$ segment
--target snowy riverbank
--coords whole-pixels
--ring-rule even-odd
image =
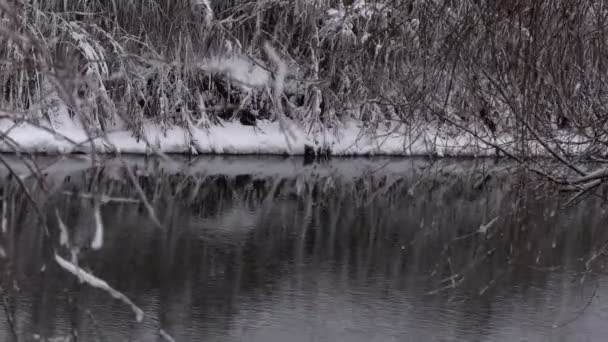
[[[104,136],[90,139],[80,124],[66,117],[49,125],[33,125],[29,123],[16,124],[12,121],[5,119],[0,121],[0,152],[24,152],[54,154],[89,153],[93,147],[98,153],[120,154],[150,154],[156,152],[162,152],[168,154],[237,154],[303,155],[308,152],[306,146],[317,149],[328,148],[333,156],[365,156],[369,155],[408,156],[426,155],[467,157],[496,155],[496,149],[475,138],[470,134],[462,132],[458,134],[441,132],[431,127],[421,127],[415,130],[403,125],[377,128],[372,131],[355,123],[343,124],[338,128],[309,134],[302,127],[290,122],[281,127],[278,122],[258,121],[256,126],[248,126],[235,122],[228,122],[205,129],[192,126],[188,129],[180,127],[171,127],[164,130],[159,126],[151,123],[144,125],[144,138],[136,139],[133,133],[125,129],[117,128],[109,129]],[[501,139],[500,145],[507,150],[513,150],[514,144],[507,139]],[[537,146],[531,149],[532,154],[545,155],[541,146]],[[567,144],[581,149],[584,145]]]

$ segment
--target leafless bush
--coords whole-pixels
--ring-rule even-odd
[[[602,161],[606,151],[606,27],[607,10],[601,0],[531,1],[368,0],[226,1],[187,0],[66,2],[57,1],[4,3],[0,26],[2,64],[0,74],[3,92],[0,105],[5,115],[35,123],[47,120],[52,125],[58,115],[70,115],[85,123],[90,135],[102,134],[118,124],[125,124],[137,138],[142,136],[144,122],[154,122],[162,126],[203,127],[249,115],[255,118],[279,119],[277,111],[306,125],[309,130],[327,130],[346,120],[356,120],[372,131],[380,124],[395,123],[411,127],[432,124],[453,134],[468,133],[526,162],[527,157],[538,153],[550,155],[580,176],[589,176],[579,165],[592,158]],[[277,79],[276,56],[284,62],[284,86],[281,94],[272,91],[272,83]],[[538,164],[535,169],[564,184],[581,181],[554,173]],[[278,55],[271,58],[264,46],[268,41]]]

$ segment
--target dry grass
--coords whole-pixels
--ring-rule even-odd
[[[452,129],[463,126],[486,137],[505,132],[523,141],[529,137],[559,146],[559,129],[578,134],[589,142],[589,155],[607,147],[606,124],[606,22],[608,11],[601,0],[527,1],[370,0],[366,1],[310,0],[285,1],[129,0],[68,1],[50,0],[5,5],[0,22],[0,82],[3,92],[0,102],[2,113],[35,122],[52,121],[60,113],[67,112],[85,122],[91,133],[102,132],[116,125],[125,125],[139,138],[144,122],[151,121],[163,126],[207,126],[238,118],[279,119],[284,114],[305,125],[309,130],[333,128],[345,120],[360,121],[371,129],[388,121],[412,126],[430,122]],[[284,77],[285,81],[277,95],[275,84]],[[271,46],[274,56],[264,46]]]
[[[70,2],[56,1],[32,2],[11,8],[12,15],[5,15],[2,57],[7,62],[0,72],[4,92],[3,107],[27,112],[32,119],[41,120],[58,111],[57,103],[63,103],[94,128],[102,130],[120,118],[138,135],[141,131],[141,125],[145,118],[166,125],[214,121],[219,117],[235,117],[244,109],[260,117],[271,117],[271,100],[262,87],[252,92],[245,91],[224,74],[200,68],[201,62],[211,57],[235,55],[244,57],[272,72],[272,67],[262,47],[266,41],[276,48],[288,66],[287,85],[281,99],[286,114],[311,125],[332,126],[336,120],[355,115],[358,120],[379,121],[387,117],[405,120],[423,110],[426,94],[420,91],[444,75],[437,72],[435,60],[441,56],[435,47],[442,45],[443,35],[452,28],[441,25],[446,15],[424,2],[400,1],[356,2],[345,7],[337,1],[193,1],[175,0]],[[397,100],[407,98],[406,108]],[[63,89],[54,90],[59,80]]]

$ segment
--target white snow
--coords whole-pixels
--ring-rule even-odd
[[[0,119],[0,152],[23,152],[57,154],[67,154],[77,152],[90,153],[92,148],[99,153],[146,154],[161,152],[169,154],[251,154],[292,155],[304,155],[306,145],[318,148],[321,140],[334,156],[378,155],[411,156],[423,155],[452,156],[492,156],[496,153],[494,147],[488,146],[466,133],[450,134],[431,127],[423,127],[412,129],[403,125],[397,127],[370,129],[362,127],[353,122],[319,133],[307,133],[307,128],[286,119],[290,133],[286,135],[280,122],[258,121],[257,127],[245,126],[237,122],[229,122],[219,126],[212,126],[207,129],[193,126],[188,129],[180,127],[172,127],[164,131],[160,126],[150,123],[144,124],[144,138],[137,140],[129,130],[117,128],[110,130],[103,136],[89,140],[85,131],[80,124],[69,118],[65,117],[56,119],[52,126],[40,127],[27,123],[16,124],[8,119]],[[560,138],[561,148],[573,153],[584,151],[586,144],[572,142],[577,139],[564,136]],[[487,139],[494,141],[507,150],[516,154],[515,144],[507,135],[496,139]],[[527,152],[536,155],[549,155],[539,143],[529,142]]]
[[[276,66],[275,78],[274,83],[273,89],[274,93],[277,97],[283,94],[285,80],[287,73],[287,66],[285,62],[281,59],[275,49],[267,42],[264,45],[264,49],[269,58]]]
[[[248,57],[237,53],[229,55],[220,55],[209,59],[200,65],[200,67],[208,72],[213,72],[222,74],[245,88],[258,88],[263,87],[269,84],[271,78],[270,73]]]

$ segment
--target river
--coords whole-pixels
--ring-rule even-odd
[[[592,196],[566,207],[570,194],[557,193],[550,186],[538,185],[512,164],[486,159],[450,159],[348,158],[310,164],[299,158],[265,157],[204,157],[168,161],[155,158],[131,157],[98,160],[93,168],[88,157],[36,158],[44,174],[44,185],[34,180],[25,165],[12,156],[3,156],[29,189],[29,194],[48,221],[49,232],[47,236],[36,209],[7,168],[0,166],[1,211],[6,223],[0,234],[0,269],[3,303],[0,313],[0,340],[51,341],[287,341],[603,341],[608,334],[608,280],[603,269],[607,238],[605,201]],[[130,298],[146,314],[139,324],[129,306],[82,282],[55,264],[52,252],[69,259],[70,253],[60,245],[55,212],[65,220],[73,244],[79,246],[78,264]],[[95,227],[91,193],[105,195],[100,211],[104,229],[102,249],[94,250],[88,245]],[[125,169],[131,170],[161,225],[156,224]]]

